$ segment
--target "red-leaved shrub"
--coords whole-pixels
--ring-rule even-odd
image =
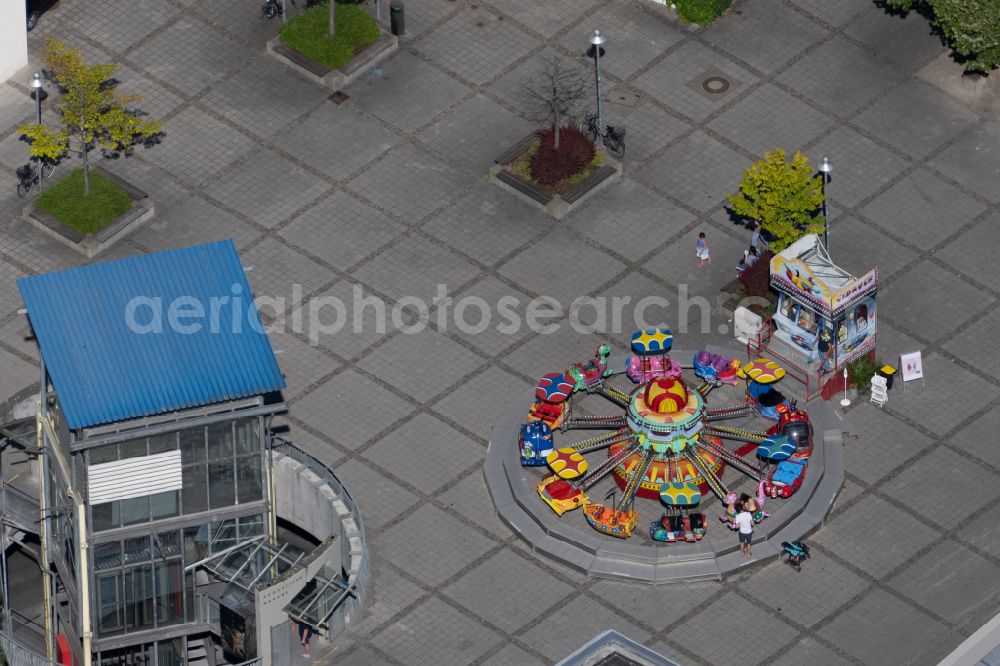
[[[757,261],[751,266],[740,273],[738,277],[745,289],[748,296],[762,297],[765,298],[768,296],[770,272],[770,263],[773,253],[769,250],[765,250],[760,255]]]
[[[530,166],[532,176],[536,182],[551,186],[583,170],[594,158],[595,148],[589,137],[575,126],[567,125],[560,129],[560,139],[559,148],[555,149],[555,128],[549,128],[538,132],[540,143],[538,151],[532,159]]]

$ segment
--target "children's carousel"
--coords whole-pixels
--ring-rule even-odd
[[[878,271],[876,266],[858,278],[834,264],[818,236],[809,233],[772,258],[770,284],[779,294],[777,309],[773,317],[776,326],[775,337],[805,355],[810,366],[819,365],[822,372],[840,368],[852,360],[874,349],[876,342],[876,298]]]

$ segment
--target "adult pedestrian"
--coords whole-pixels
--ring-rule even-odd
[[[755,222],[752,236],[750,244],[751,248],[756,248],[757,254],[761,253],[765,249],[763,240],[761,235],[762,233],[762,226],[760,222]]]
[[[302,655],[303,657],[307,658],[311,657],[311,649],[310,642],[313,632],[312,626],[299,620],[298,625],[298,633],[303,650]]]
[[[706,238],[706,234],[704,232],[700,232],[696,244],[696,255],[699,261],[697,266],[702,268],[706,260],[710,265],[712,261]]]
[[[752,515],[742,503],[738,503],[736,507],[737,514],[734,520],[739,532],[739,539],[741,560],[744,558],[748,560],[752,558],[751,545],[754,524]]]

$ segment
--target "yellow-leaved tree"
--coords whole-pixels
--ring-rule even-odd
[[[732,211],[738,216],[760,222],[763,228],[774,240],[769,241],[769,247],[775,252],[781,251],[803,235],[822,232],[824,219],[816,214],[823,204],[822,180],[809,165],[806,157],[797,152],[789,162],[783,149],[778,148],[765,154],[765,159],[754,163],[744,174],[738,194],[727,194]]]
[[[47,78],[55,82],[61,94],[54,107],[60,117],[60,127],[34,123],[21,126],[19,130],[31,146],[30,151],[33,157],[54,160],[71,153],[80,156],[83,163],[84,197],[90,194],[89,171],[89,153],[99,146],[105,153],[129,155],[133,146],[141,144],[147,147],[158,143],[163,134],[160,121],[146,118],[144,113],[126,106],[141,100],[140,96],[123,94],[117,90],[119,82],[113,77],[119,66],[115,64],[87,65],[78,49],[70,49],[64,44],[49,37],[42,52]]]

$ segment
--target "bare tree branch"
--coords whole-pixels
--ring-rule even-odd
[[[528,77],[521,85],[521,101],[525,108],[526,115],[534,121],[546,124],[555,130],[555,149],[559,148],[559,131],[563,118],[571,112],[574,105],[587,93],[587,83],[579,69],[558,56],[552,56],[544,65],[541,71],[533,77]]]

